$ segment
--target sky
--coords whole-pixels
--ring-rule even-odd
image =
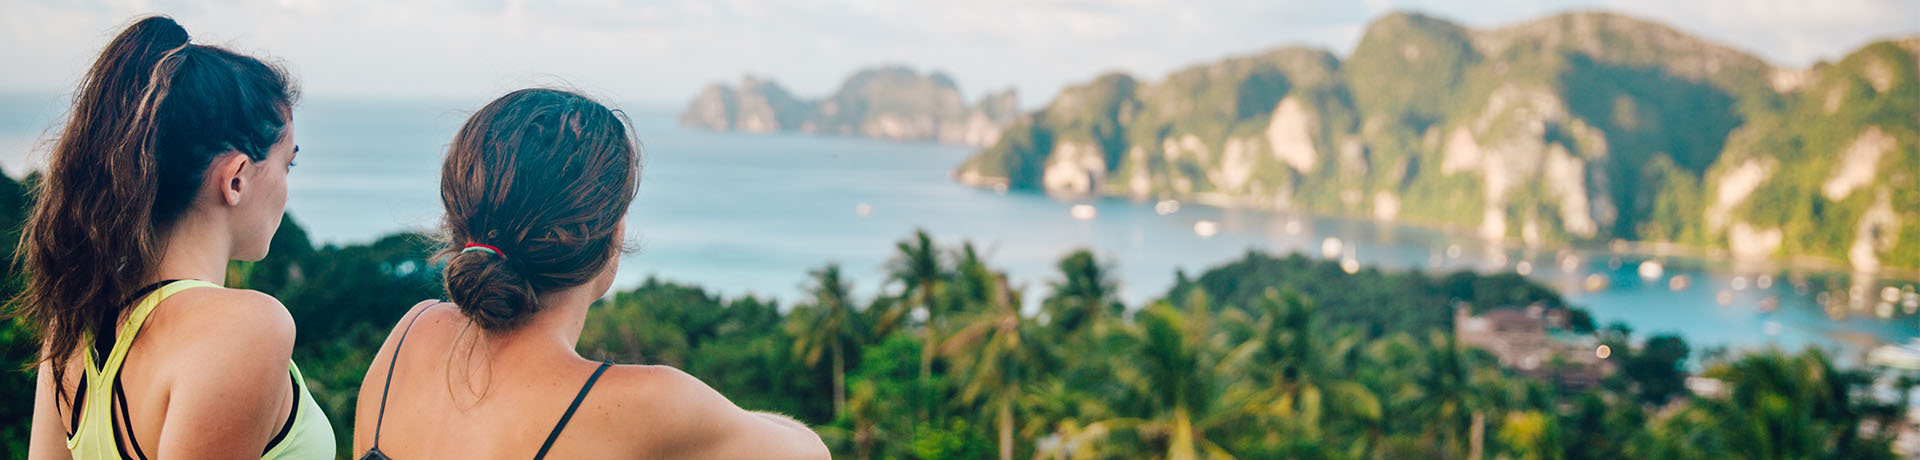
[[[661,107],[679,106],[708,84],[752,74],[772,77],[805,98],[829,94],[845,76],[863,67],[893,63],[949,73],[969,97],[1012,86],[1027,107],[1041,106],[1061,88],[1116,69],[1153,80],[1181,67],[1285,45],[1304,45],[1348,54],[1369,21],[1394,10],[1422,11],[1474,27],[1500,27],[1567,10],[1603,9],[1650,19],[1757,55],[1779,66],[1801,67],[1838,57],[1872,40],[1920,34],[1920,1],[1912,0],[1077,0],[557,0],[553,1],[351,0],[0,0],[0,63],[0,92],[67,93],[111,35],[140,15],[159,12],[179,19],[199,43],[219,44],[280,62],[294,72],[307,99],[486,98],[528,85],[566,85],[615,101]]]

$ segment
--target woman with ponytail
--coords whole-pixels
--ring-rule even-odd
[[[291,110],[297,94],[288,76],[276,66],[217,47],[192,43],[187,32],[171,18],[149,16],[134,23],[111,41],[81,81],[69,119],[53,148],[22,238],[19,255],[27,271],[26,288],[13,304],[42,339],[29,459],[264,458],[332,459],[335,437],[290,358],[295,332],[289,312],[274,298],[255,291],[223,288],[229,260],[261,260],[282,216],[287,196],[285,178],[296,156]]]
[[[828,453],[817,435],[791,418],[743,410],[697,379],[672,367],[621,365],[584,359],[575,350],[591,303],[608,292],[624,247],[623,224],[639,180],[640,156],[623,117],[599,103],[567,91],[526,88],[496,99],[472,115],[454,138],[443,167],[445,286],[452,302],[427,301],[413,306],[376,354],[362,386],[356,414],[354,451],[361,459],[524,458],[828,459]]]

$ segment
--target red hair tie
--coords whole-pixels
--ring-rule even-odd
[[[461,253],[472,252],[485,252],[505,259],[506,257],[503,252],[496,247],[484,244],[473,243],[465,245],[462,250]]]

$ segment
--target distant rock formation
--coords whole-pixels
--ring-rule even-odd
[[[1777,69],[1755,56],[1644,20],[1606,12],[1575,12],[1496,29],[1473,29],[1421,14],[1393,13],[1374,21],[1345,60],[1323,50],[1291,47],[1179,69],[1157,83],[1111,73],[1065,89],[1046,107],[1012,123],[993,146],[979,152],[954,171],[955,179],[973,186],[1042,190],[1055,194],[1187,199],[1220,205],[1302,210],[1474,230],[1487,238],[1528,243],[1627,240],[1680,243],[1718,249],[1743,259],[1806,255],[1845,260],[1861,271],[1920,266],[1920,87],[1920,37],[1872,43],[1836,61],[1798,70]]]
[[[800,100],[773,81],[753,76],[744,77],[737,87],[716,83],[703,90],[679,116],[681,125],[718,131],[761,133],[786,131],[854,136],[907,141],[927,141],[984,147],[996,143],[1003,129],[1020,115],[1017,96],[1011,89],[990,94],[969,106],[951,78],[941,73],[921,74],[905,67],[883,67],[860,71],[849,77],[835,93],[821,100]]]

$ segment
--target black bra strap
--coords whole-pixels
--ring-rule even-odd
[[[289,379],[292,390],[293,402],[286,421],[283,425],[280,430],[269,442],[263,451],[262,455],[264,456],[286,438],[295,424],[301,404],[302,395],[300,391],[299,384],[290,370],[289,372]]]
[[[96,364],[104,367],[116,341],[118,329],[117,317],[103,318],[103,322],[99,324],[93,335],[94,340],[93,349]],[[181,279],[170,279],[160,281],[144,286],[130,294],[120,305],[127,306],[143,300],[148,295],[171,283],[182,281]]]
[[[542,460],[553,445],[571,417],[581,405],[584,399],[597,380],[612,363],[604,360],[583,386],[545,441],[534,459]]]
[[[389,368],[383,387],[380,405],[376,420],[376,428],[372,445],[372,450],[377,450],[381,429],[384,419],[384,412],[391,386],[393,374],[400,350],[412,326],[425,311],[439,305],[439,302],[422,309],[411,319],[397,342],[389,364]]]
[[[97,325],[93,335],[92,349],[84,352],[91,353],[96,364],[103,365],[110,354],[117,337],[115,322],[108,320]],[[86,376],[83,372],[79,379],[78,388],[74,394],[70,424],[68,426],[67,436],[70,440],[78,431],[87,384]],[[122,305],[131,304],[165,285],[179,280],[165,280],[150,284],[135,291]],[[56,404],[56,412],[60,409],[60,405]]]
[[[120,422],[125,429],[126,445],[131,445],[139,460],[147,460],[148,458],[140,447],[134,432],[133,425],[127,408],[128,403],[119,377],[116,373],[112,390],[118,401],[118,414]],[[123,460],[132,460],[128,456],[123,445],[116,445]],[[116,441],[120,440],[117,436],[119,430],[116,430]]]
[[[79,425],[88,383],[84,371],[83,371],[78,384],[78,388],[74,394],[73,404],[71,414],[71,421],[68,426],[69,428],[66,434],[68,439],[71,440],[77,432]],[[56,404],[56,410],[61,406]]]
[[[118,416],[116,425],[124,426],[125,442],[116,446],[123,460],[132,460],[125,450],[125,445],[131,445],[136,456],[141,460],[148,460],[137,440],[128,409],[128,404],[120,374],[116,371],[113,377],[111,389],[117,401]],[[103,334],[95,334],[96,340],[94,352],[97,360],[110,359],[111,353],[117,334],[117,328],[102,327]],[[174,279],[156,282],[143,287],[132,294],[124,304],[131,304],[142,300],[148,295],[167,285],[181,280]],[[75,419],[76,428],[80,409],[76,398]],[[119,441],[120,429],[115,429],[115,440]],[[96,362],[103,366],[105,362]],[[116,406],[110,401],[109,406]],[[85,383],[83,375],[82,386]]]

